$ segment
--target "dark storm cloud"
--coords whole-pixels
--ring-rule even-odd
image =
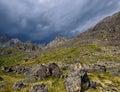
[[[68,37],[71,37],[82,32],[83,31],[92,26],[96,23],[103,18],[116,12],[120,10],[120,1],[118,0],[72,0],[0,0],[0,34],[8,34],[15,37],[18,37],[25,40],[29,39],[35,41],[49,40],[53,38],[57,35],[64,35]]]

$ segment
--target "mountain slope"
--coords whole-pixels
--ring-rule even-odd
[[[98,41],[99,44],[99,41],[103,43],[111,45],[116,45],[114,44],[119,45],[120,45],[120,12],[117,13],[104,19],[97,24],[92,28],[89,29],[85,32],[79,35],[78,35],[76,39],[78,39],[83,42],[94,43],[96,41]]]

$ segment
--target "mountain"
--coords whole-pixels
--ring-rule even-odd
[[[0,47],[8,47],[8,48],[12,47],[13,48],[17,48],[19,50],[24,51],[28,51],[29,50],[30,51],[39,50],[43,48],[43,45],[38,44],[34,43],[33,43],[30,41],[23,42],[21,41],[17,38],[11,38],[6,35],[0,35]]]
[[[47,44],[46,48],[49,48],[56,47],[67,42],[68,40],[68,39],[62,36],[57,36],[54,40]]]
[[[97,24],[93,27],[84,32],[76,37],[76,39],[80,40],[78,41],[81,42],[79,41],[86,43],[99,43],[100,41],[100,44],[116,45],[120,45],[120,12],[117,13],[104,19]]]
[[[7,37],[1,37],[1,43],[9,45],[9,46],[4,47],[0,47],[0,92],[17,92],[15,91],[24,92],[34,92],[38,91],[43,92],[120,92],[120,19],[120,12],[117,13],[104,19],[97,24],[93,27],[82,33],[76,37],[72,39],[66,39],[65,37],[59,36],[57,37],[52,41],[46,45],[40,45],[33,43],[29,41],[25,42],[22,42],[18,39],[7,39]],[[4,38],[5,40],[2,39]]]

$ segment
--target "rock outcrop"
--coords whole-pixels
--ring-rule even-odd
[[[68,92],[83,92],[89,88],[90,86],[90,81],[86,71],[84,70],[82,64],[79,62],[76,63],[72,66],[70,72],[69,70],[68,76],[65,80],[65,83],[64,84],[67,91]]]

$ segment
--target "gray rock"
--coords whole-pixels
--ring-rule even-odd
[[[21,81],[24,83],[33,83],[37,81],[37,79],[35,78],[26,78]]]
[[[24,85],[23,82],[19,81],[20,82],[16,82],[13,86],[14,89],[16,90],[20,90],[26,87],[25,83]]]
[[[62,71],[60,67],[55,63],[51,63],[47,65],[49,66],[48,67],[50,74],[50,76],[57,77],[55,78],[60,78],[62,74]]]
[[[48,90],[46,86],[44,85],[46,84],[41,83],[43,84],[35,85],[33,86],[30,92],[48,92]]]
[[[92,69],[93,72],[106,72],[106,67],[101,65],[97,65],[95,64]]]
[[[1,71],[2,70],[6,72],[10,72],[19,74],[23,74],[30,70],[30,68],[25,66],[15,65],[17,66],[8,66],[2,67]]]
[[[67,91],[68,92],[80,92],[81,88],[81,78],[78,76],[73,77],[75,78],[71,77],[68,77],[65,81],[65,87]]]
[[[36,76],[36,78],[37,76],[39,80],[41,80],[48,77],[50,74],[49,73],[49,69],[44,65],[40,65],[36,66],[36,67],[32,69],[32,75]]]
[[[83,92],[89,88],[90,86],[90,81],[88,77],[87,73],[83,68],[82,64],[77,62],[77,63],[74,64],[71,68],[71,70],[69,70],[68,76],[65,80],[64,84],[67,91],[68,92]]]
[[[24,66],[16,66],[16,69],[14,71],[15,73],[20,74],[24,73],[26,70]]]
[[[13,72],[14,70],[13,66],[4,66],[6,67],[2,67],[1,71],[2,70],[6,72]]]

